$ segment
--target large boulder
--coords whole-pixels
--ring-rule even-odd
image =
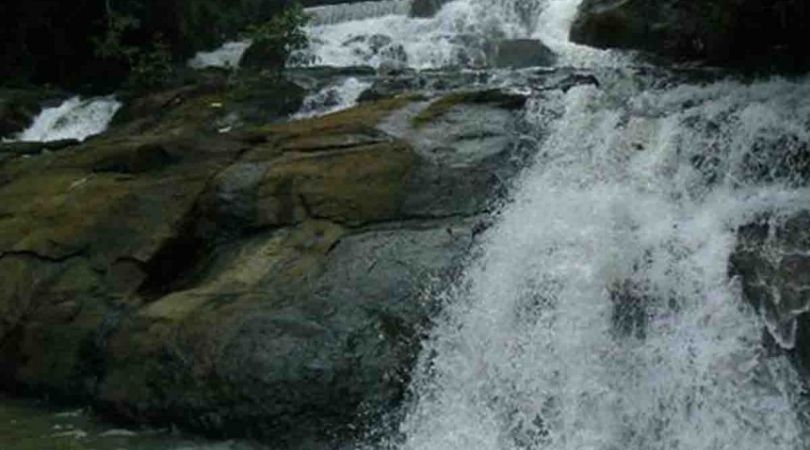
[[[326,443],[349,437],[400,402],[433,307],[432,292],[453,279],[486,218],[492,193],[502,190],[529,148],[515,144],[514,109],[522,105],[522,97],[492,91],[426,98],[407,95],[373,101],[340,113],[297,122],[223,128],[219,124],[249,103],[225,84],[213,83],[200,88],[160,93],[130,103],[121,119],[107,134],[61,151],[8,159],[0,165],[0,378],[4,389],[90,403],[109,414],[136,422],[172,423],[216,435],[254,436],[286,448],[333,448]]]
[[[535,39],[513,39],[509,40],[501,40],[494,43],[490,46],[488,59],[491,66],[501,68],[523,68],[543,66],[553,66],[557,58],[555,54],[539,40]]]
[[[576,42],[602,48],[621,48],[643,50],[679,60],[703,60],[710,63],[754,70],[800,70],[810,67],[810,55],[807,51],[806,24],[810,16],[810,7],[806,2],[798,0],[698,0],[689,2],[674,0],[586,0],[580,5],[578,16],[571,30],[571,39]]]

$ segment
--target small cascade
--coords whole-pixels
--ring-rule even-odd
[[[599,50],[568,43],[568,30],[575,17],[579,0],[456,0],[444,4],[434,17],[414,18],[398,11],[387,15],[378,14],[376,9],[369,6],[362,15],[333,13],[331,21],[317,20],[309,29],[311,47],[293,61],[304,61],[303,65],[349,66],[368,65],[375,67],[391,63],[416,69],[451,67],[481,68],[487,65],[488,53],[494,43],[506,39],[538,39],[561,56],[560,65],[591,66],[623,66],[631,58],[616,52]],[[323,7],[325,11],[353,11],[351,6]]]
[[[480,48],[483,34],[479,33],[470,25],[474,23],[474,12],[467,1],[457,1],[446,4],[433,18],[412,18],[405,15],[393,15],[340,22],[327,25],[316,25],[309,28],[311,47],[305,51],[308,57],[298,59],[307,61],[307,65],[321,65],[342,67],[363,65],[377,67],[389,63],[417,69],[422,69],[458,65],[470,62],[476,58],[480,60]]]
[[[344,22],[374,18],[377,18],[390,15],[396,15],[405,16],[410,12],[412,0],[384,0],[380,1],[365,1],[349,3],[343,3],[313,7],[305,9],[311,18],[310,26],[315,26],[332,25]]]
[[[361,81],[354,77],[350,77],[342,81],[328,86],[305,98],[301,109],[291,117],[297,119],[316,117],[344,110],[356,105],[358,99],[362,93],[370,87],[372,83],[368,81]]]
[[[581,0],[547,0],[537,20],[532,26],[531,36],[540,40],[554,51],[559,57],[558,65],[580,67],[624,67],[635,62],[632,55],[613,50],[602,50],[580,45],[570,42],[568,35],[572,24],[576,17],[577,11]]]
[[[84,100],[77,96],[65,101],[59,106],[44,109],[35,119],[31,126],[16,136],[13,140],[19,141],[46,142],[71,139],[82,141],[90,137],[104,132],[107,128],[122,104],[112,96]]]
[[[483,68],[488,64],[488,55],[494,43],[504,39],[538,39],[562,57],[559,65],[587,66],[624,66],[630,60],[629,56],[613,51],[598,50],[570,43],[567,38],[568,30],[575,17],[579,0],[457,0],[445,3],[433,17],[423,18],[409,17],[412,0],[383,0],[320,6],[306,9],[312,18],[308,28],[310,48],[295,53],[289,62],[293,66],[333,66],[337,67],[394,65],[401,68],[426,69],[449,67]],[[190,67],[199,69],[207,67],[237,67],[244,52],[250,45],[249,41],[227,43],[217,50],[199,53],[188,62]]]
[[[245,52],[251,46],[251,41],[247,40],[243,41],[235,41],[227,42],[217,49],[209,52],[199,52],[192,58],[188,62],[188,66],[194,69],[201,69],[209,67],[234,68],[238,67],[241,60]]]

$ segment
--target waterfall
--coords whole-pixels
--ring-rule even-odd
[[[350,3],[341,3],[333,5],[327,5],[307,8],[306,12],[311,16],[311,25],[317,26],[324,25],[330,25],[350,21],[382,17],[388,15],[399,15],[403,16],[407,15],[410,11],[412,0],[384,0],[380,1],[365,1]]]
[[[310,57],[301,59],[311,65],[321,65],[345,67],[366,65],[376,67],[391,61],[417,69],[422,69],[452,65],[461,57],[469,41],[477,39],[468,25],[473,22],[473,12],[466,1],[456,1],[445,5],[434,18],[412,18],[405,15],[393,15],[340,22],[324,25],[316,25],[309,27],[311,46],[306,52]]]
[[[781,216],[810,207],[810,190],[798,182],[779,139],[786,136],[810,146],[810,78],[790,81],[779,79],[750,83],[719,81],[704,85],[661,86],[668,83],[643,83],[640,69],[622,68],[600,71],[600,86],[579,86],[564,92],[536,92],[524,112],[538,147],[536,159],[524,171],[494,224],[484,235],[462,278],[437,299],[443,306],[414,373],[403,421],[384,447],[405,450],[799,450],[807,447],[799,376],[784,355],[764,349],[765,322],[742,297],[739,281],[729,277],[728,265],[739,227],[766,213]],[[627,58],[567,43],[567,33],[578,1],[550,0],[528,33],[546,37],[568,63],[600,67],[623,64]],[[437,17],[417,24],[434,24],[449,17],[471,19],[471,1],[448,4]],[[393,20],[384,28],[397,29]]]
[[[759,144],[787,134],[810,143],[807,123],[810,101],[810,78],[799,82],[776,80],[748,86],[724,81],[705,87],[685,86],[672,90],[636,91],[627,100],[616,97],[622,80],[602,88],[578,87],[554,100],[539,97],[526,113],[539,129],[548,125],[548,116],[559,116],[497,223],[484,238],[480,256],[467,270],[465,279],[448,294],[445,312],[425,350],[413,387],[416,399],[402,427],[402,449],[705,450],[803,449],[796,407],[800,392],[798,377],[784,357],[766,355],[761,342],[763,323],[742,299],[737,283],[727,277],[728,257],[734,246],[736,228],[764,212],[783,213],[810,206],[810,191],[793,186],[789,174],[771,184],[758,178],[759,166],[778,163],[773,154],[762,154]],[[698,163],[712,151],[712,165]]]
[[[445,4],[433,18],[413,18],[401,12],[380,15],[379,10],[389,11],[383,6],[356,9],[366,11],[365,16],[349,12],[356,10],[351,6],[337,6],[323,7],[324,11],[329,11],[330,20],[319,19],[308,29],[312,42],[305,56],[295,59],[307,65],[350,66],[367,65],[377,67],[392,60],[416,69],[426,69],[456,66],[469,67],[480,67],[486,64],[486,48],[493,40],[524,38],[540,39],[563,57],[562,64],[584,66],[590,65],[613,66],[626,64],[628,58],[615,52],[599,50],[571,44],[566,37],[577,10],[578,0],[456,0]]]
[[[26,141],[45,142],[69,139],[74,139],[82,141],[89,137],[104,132],[122,104],[112,96],[92,99],[83,100],[77,96],[65,101],[59,106],[44,109],[35,119],[31,126],[16,136],[13,140]]]

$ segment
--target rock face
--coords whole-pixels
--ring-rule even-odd
[[[432,307],[430,290],[454,277],[486,215],[492,193],[502,190],[529,150],[517,144],[513,109],[523,103],[520,97],[494,93],[457,95],[451,100],[406,96],[371,101],[354,109],[315,119],[229,131],[218,126],[250,103],[221,84],[162,93],[131,102],[107,135],[58,151],[0,161],[0,366],[0,383],[7,390],[49,394],[57,398],[91,402],[107,413],[139,422],[173,423],[216,435],[246,435],[266,439],[281,448],[322,448],[395,406],[401,398]]]
[[[807,2],[794,0],[698,0],[689,2],[673,0],[586,0],[580,5],[579,14],[572,28],[571,39],[576,42],[602,48],[621,48],[643,50],[680,60],[703,60],[713,64],[727,65],[752,70],[802,70],[810,67],[810,55],[807,51],[806,24],[810,16],[810,7]]]
[[[448,0],[413,0],[411,7],[410,16],[413,17],[427,18],[432,17],[438,12],[447,1]]]
[[[8,138],[28,127],[46,104],[52,103],[56,104],[68,96],[64,93],[49,89],[39,89],[31,90],[10,88],[8,89],[0,89],[0,138]]]
[[[810,211],[806,210],[781,219],[769,217],[741,228],[739,232],[739,242],[731,260],[732,273],[741,277],[744,295],[764,316],[770,334],[780,346],[793,352],[804,370],[810,370],[810,318],[807,313],[810,309]]]
[[[499,41],[493,44],[489,58],[491,66],[502,68],[522,68],[542,66],[553,66],[556,61],[556,55],[540,41],[535,39],[514,39]]]

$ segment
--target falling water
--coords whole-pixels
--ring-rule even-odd
[[[412,18],[390,5],[366,16],[320,11],[325,16],[311,27],[313,64],[379,66],[392,59],[416,69],[476,64],[484,39],[538,37],[561,56],[561,64],[600,68],[599,85],[533,93],[521,119],[534,129],[526,139],[537,143],[537,157],[524,171],[492,227],[483,236],[462,278],[439,299],[443,306],[414,373],[404,418],[385,446],[405,450],[800,450],[809,447],[800,406],[802,390],[798,375],[783,355],[763,349],[765,322],[743,299],[738,279],[728,277],[728,263],[739,227],[768,212],[777,217],[810,207],[810,192],[790,169],[782,137],[810,146],[810,78],[794,80],[775,79],[748,84],[732,81],[662,87],[662,83],[643,83],[644,74],[627,67],[629,56],[574,45],[566,40],[579,0],[457,0],[446,4],[433,18]],[[365,84],[349,77],[309,99],[313,107],[301,115],[321,113],[352,104]],[[57,136],[33,129],[88,129],[62,117],[81,102],[76,98],[58,114],[55,109],[24,134],[44,140]]]
[[[238,67],[243,55],[252,43],[249,39],[244,41],[233,41],[227,42],[217,49],[210,51],[199,52],[192,58],[188,62],[188,66],[194,69],[202,69],[210,67],[233,68]]]
[[[385,16],[390,15],[400,15],[405,16],[410,12],[412,0],[382,0],[378,1],[364,1],[349,3],[342,3],[308,8],[306,12],[310,16],[311,20],[310,24],[314,26],[329,25],[345,22]]]
[[[564,92],[534,94],[523,118],[533,126],[538,149],[536,160],[525,170],[494,225],[481,240],[479,254],[469,265],[463,278],[441,298],[445,308],[423,350],[411,387],[413,398],[389,446],[403,450],[657,450],[800,450],[808,447],[799,406],[802,391],[800,379],[785,357],[765,350],[762,340],[765,323],[742,297],[738,279],[729,278],[728,261],[737,239],[735,230],[765,213],[779,216],[810,207],[810,192],[791,168],[788,149],[778,144],[784,136],[810,146],[810,78],[792,81],[776,79],[748,84],[730,81],[662,88],[638,82],[644,75],[630,68],[601,71],[600,86],[580,86]],[[548,3],[534,33],[547,36],[557,50],[591,66],[617,60],[567,42],[562,31],[570,25],[572,0]]]
[[[292,119],[298,119],[315,117],[347,109],[357,104],[357,101],[361,94],[373,84],[368,81],[361,81],[354,77],[350,77],[338,82],[327,86],[315,93],[305,98],[299,111],[293,115]]]
[[[24,141],[45,142],[69,139],[74,139],[82,141],[89,137],[104,132],[122,104],[113,97],[106,97],[83,100],[79,96],[68,99],[59,106],[44,109],[35,119],[31,126],[16,136],[14,140]]]
[[[734,246],[736,228],[764,212],[785,212],[810,206],[810,190],[792,187],[790,175],[769,185],[756,176],[759,166],[778,163],[772,155],[755,153],[760,143],[788,133],[810,143],[808,116],[810,88],[810,79],[799,82],[773,81],[746,86],[726,81],[708,86],[637,92],[628,99],[612,98],[614,86],[574,88],[555,102],[538,98],[526,113],[540,128],[547,122],[549,104],[559,105],[559,116],[496,226],[484,238],[481,257],[467,269],[465,280],[448,296],[446,310],[426,348],[413,388],[417,399],[402,427],[403,449],[594,449],[605,450],[802,449],[796,405],[800,392],[798,378],[784,358],[765,355],[761,340],[763,323],[742,299],[736,281],[728,279],[727,261]],[[711,166],[698,164],[708,151],[716,160]]]

